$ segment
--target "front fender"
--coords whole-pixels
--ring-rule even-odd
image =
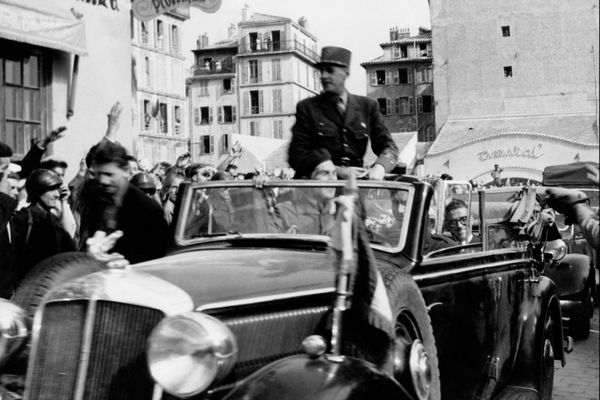
[[[372,365],[361,360],[345,356],[342,361],[338,362],[331,361],[327,356],[322,356],[316,359],[311,359],[304,355],[299,355],[282,359],[268,365],[250,376],[225,397],[225,400],[326,400],[334,399],[339,400],[355,400],[368,398],[386,400],[386,399],[405,400],[412,398],[397,381],[379,371]]]
[[[562,298],[566,296],[577,294],[584,291],[586,282],[590,275],[591,271],[591,265],[589,256],[579,254],[567,254],[563,259],[558,262],[553,263],[544,270],[544,274],[554,281],[558,289],[559,295]]]

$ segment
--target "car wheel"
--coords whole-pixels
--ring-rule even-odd
[[[393,373],[395,378],[419,400],[436,400],[441,398],[441,393],[437,353],[433,331],[427,308],[420,290],[410,275],[393,267],[391,268],[382,268],[381,273],[390,300],[390,304],[395,322],[395,338],[392,351]]]
[[[570,336],[575,340],[584,340],[588,338],[590,334],[590,318],[588,308],[582,304],[578,304],[571,313],[568,324]]]
[[[39,262],[26,276],[15,291],[14,302],[22,307],[30,317],[34,316],[35,311],[40,304],[42,299],[51,289],[60,284],[69,280],[98,271],[103,269],[103,265],[85,252],[68,252],[55,255]]]
[[[554,352],[552,343],[553,341],[553,335],[554,323],[550,316],[546,321],[544,328],[544,332],[542,344],[541,362],[540,369],[541,373],[540,390],[540,400],[552,400],[552,395],[554,379]]]

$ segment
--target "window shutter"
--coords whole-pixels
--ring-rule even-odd
[[[263,90],[259,90],[258,92],[259,98],[259,113],[261,113],[261,115],[264,111],[263,96]]]
[[[409,112],[410,114],[414,114],[414,99],[413,97],[409,97]]]
[[[417,106],[418,112],[422,113],[423,111],[423,105],[422,96],[418,96],[417,99]]]
[[[196,108],[194,110],[194,124],[196,125],[200,125],[200,115],[199,110],[200,109]]]
[[[232,106],[232,122],[235,122],[236,120],[236,106]]]
[[[392,102],[391,98],[386,98],[386,115],[391,115],[392,113]]]
[[[244,62],[243,62],[241,66],[242,74],[242,83],[244,84],[248,83],[249,64],[250,63]]]
[[[385,84],[388,85],[391,83],[391,79],[390,75],[391,75],[389,70],[385,70]]]
[[[217,107],[217,117],[218,123],[223,123],[223,108],[221,107]]]
[[[262,60],[257,60],[257,82],[262,82]]]
[[[413,70],[412,68],[408,68],[407,71],[407,75],[408,83],[411,84],[413,83]]]
[[[393,74],[394,84],[399,84],[399,71],[396,69]]]
[[[212,124],[213,120],[213,108],[211,107],[208,108],[209,112],[209,124]]]
[[[249,92],[244,92],[243,99],[243,111],[244,115],[248,115],[249,113]]]
[[[210,139],[210,148],[209,153],[212,154],[214,153],[214,138],[211,134]]]
[[[396,114],[400,114],[401,113],[400,110],[400,98],[395,98],[395,112]]]
[[[257,33],[257,50],[263,49],[262,48],[262,33]]]
[[[377,86],[377,79],[376,74],[375,72],[371,72],[371,86]]]

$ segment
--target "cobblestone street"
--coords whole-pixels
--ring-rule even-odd
[[[580,341],[576,341],[573,352],[567,355],[567,364],[565,368],[561,368],[558,362],[556,364],[555,380],[553,398],[555,400],[597,400],[600,398],[599,375],[599,344],[600,340],[599,335],[599,310],[597,306],[592,320],[590,337],[586,340]]]

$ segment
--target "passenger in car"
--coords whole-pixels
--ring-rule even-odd
[[[469,221],[469,213],[467,204],[462,199],[453,199],[446,205],[445,212],[444,230],[449,232],[453,240],[454,240],[459,244],[466,244],[474,242],[479,242],[481,238],[472,236],[470,227],[468,227]]]
[[[332,201],[335,196],[335,188],[328,187],[326,188],[312,188],[308,190],[303,190],[298,198],[278,204],[275,210],[275,224],[281,227],[284,232],[288,233],[309,234],[328,235],[333,225],[334,219],[332,212],[333,203]],[[310,176],[310,179],[319,180],[337,180],[336,168],[332,161],[328,159],[316,165]]]

